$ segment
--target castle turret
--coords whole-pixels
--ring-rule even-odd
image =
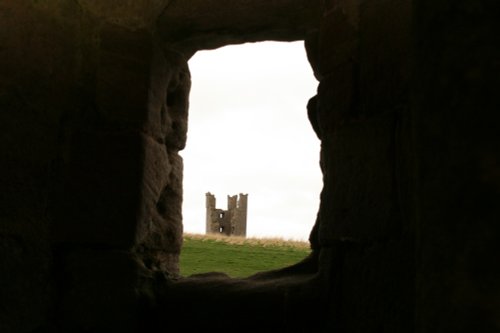
[[[206,195],[206,234],[215,233],[240,236],[246,236],[247,214],[247,201],[248,194],[242,194],[231,196],[227,195],[227,210],[220,209],[216,208],[216,197],[209,192]]]
[[[212,227],[213,215],[215,210],[216,204],[216,199],[214,195],[213,195],[209,192],[207,192],[206,195],[206,233],[212,233]]]
[[[247,222],[247,214],[248,194],[244,194],[240,193],[239,197],[233,218],[233,234],[237,236],[246,236]]]

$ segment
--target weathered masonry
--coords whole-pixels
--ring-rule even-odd
[[[239,194],[239,199],[237,195],[231,196],[227,196],[227,210],[216,208],[216,199],[214,195],[209,192],[206,195],[206,233],[220,234],[238,236],[246,236],[247,222],[247,216],[248,194]]]
[[[500,143],[498,19],[500,8],[495,0],[0,0],[0,332],[103,332],[140,333],[171,331],[180,325],[188,332],[310,332],[361,333],[498,332],[500,328],[499,214],[500,190]],[[216,272],[186,277],[179,274],[179,260],[183,243],[183,150],[186,145],[191,78],[188,61],[196,52],[228,45],[263,41],[302,41],[319,87],[303,106],[322,145],[318,163],[324,176],[317,217],[310,233],[311,255],[296,265],[236,280]],[[288,119],[261,118],[282,127]]]

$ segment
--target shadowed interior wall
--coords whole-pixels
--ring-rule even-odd
[[[498,85],[498,48],[494,46],[498,6],[489,0],[474,1],[316,0],[245,1],[241,0],[143,0],[125,4],[119,0],[31,1],[0,1],[0,332],[99,332],[106,331],[137,332],[172,328],[180,321],[185,329],[257,331],[263,327],[286,332],[422,332],[499,331],[499,274],[494,263],[499,256],[497,212],[500,188],[498,118],[494,87]],[[324,183],[318,217],[310,236],[312,255],[296,265],[236,280],[219,273],[188,277],[178,276],[178,260],[182,245],[182,160],[178,152],[184,148],[188,126],[189,58],[198,50],[265,40],[304,40],[309,62],[319,83],[317,94],[303,104],[312,126],[321,141],[321,165]],[[223,311],[225,322],[212,321]]]
[[[414,306],[414,223],[408,213],[411,208],[411,183],[409,167],[412,161],[410,130],[409,85],[411,53],[411,27],[412,7],[411,1],[334,1],[326,5],[318,33],[307,37],[306,43],[310,61],[319,80],[318,94],[309,101],[308,108],[309,116],[321,141],[321,164],[324,175],[324,184],[315,238],[321,250],[331,253],[328,262],[320,262],[320,269],[329,269],[331,294],[328,306],[332,320],[327,326],[334,330],[341,328],[347,332],[400,332],[412,330]]]
[[[498,148],[500,143],[499,105],[493,89],[499,86],[499,61],[500,51],[493,42],[498,23],[495,18],[500,14],[500,8],[491,1],[480,1],[473,3],[420,1],[415,19],[416,25],[416,45],[414,91],[412,102],[416,160],[415,216],[416,226],[416,330],[424,332],[441,331],[477,331],[492,332],[500,330],[500,272],[494,263],[500,255],[498,239],[500,232],[498,204],[500,197],[500,157]]]

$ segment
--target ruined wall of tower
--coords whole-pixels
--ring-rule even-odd
[[[206,233],[208,233],[216,232],[212,230],[213,213],[214,214],[216,203],[216,197],[209,192],[207,193],[206,194]]]
[[[238,202],[238,197],[237,195],[231,196],[228,195],[227,198],[227,210],[229,211],[237,208]]]
[[[239,199],[236,206],[234,210],[234,215],[232,221],[233,231],[233,235],[238,236],[246,236],[247,222],[247,208],[248,194],[241,194],[240,192]]]

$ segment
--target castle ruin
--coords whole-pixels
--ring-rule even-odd
[[[206,234],[224,234],[229,236],[233,235],[246,237],[247,213],[247,202],[248,194],[239,194],[239,200],[237,195],[231,196],[227,195],[227,210],[220,209],[216,208],[216,199],[214,195],[209,192],[206,195]]]

